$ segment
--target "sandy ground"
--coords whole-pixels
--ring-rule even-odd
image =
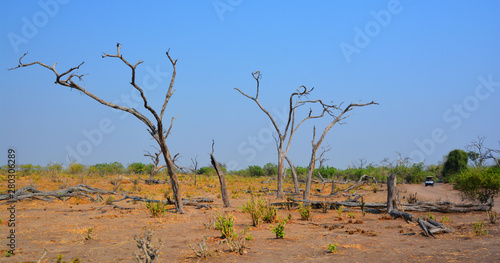
[[[230,194],[232,204],[231,208],[222,208],[222,202],[217,197],[217,188],[211,192],[206,188],[198,187],[192,192],[216,199],[213,210],[204,210],[186,206],[186,213],[181,215],[169,212],[162,218],[152,218],[142,203],[119,203],[133,210],[102,208],[103,204],[73,198],[67,201],[23,201],[16,204],[16,233],[18,250],[15,256],[5,257],[7,246],[0,245],[0,262],[37,262],[45,249],[47,253],[44,262],[54,262],[60,253],[67,262],[76,257],[83,262],[134,262],[132,253],[140,253],[132,237],[142,234],[145,228],[154,230],[153,244],[157,243],[160,237],[163,244],[160,250],[161,262],[290,262],[329,262],[337,260],[343,262],[497,262],[500,258],[500,223],[490,224],[484,212],[443,214],[431,213],[439,222],[445,217],[452,221],[444,224],[455,229],[454,233],[437,235],[437,239],[424,236],[420,228],[415,224],[389,218],[384,214],[367,214],[363,216],[360,211],[339,213],[333,209],[325,213],[314,209],[311,221],[302,221],[297,210],[279,209],[278,213],[283,219],[290,214],[292,219],[285,225],[285,239],[276,239],[270,228],[273,224],[263,224],[258,227],[250,227],[251,221],[249,215],[242,212],[240,208],[248,199],[250,195],[244,193],[245,185]],[[243,255],[231,252],[226,244],[219,244],[221,231],[204,227],[217,212],[234,215],[236,232],[247,230],[252,239],[246,242],[248,248]],[[401,197],[416,192],[419,200],[461,202],[460,196],[449,185],[439,184],[431,188],[420,185],[398,185]],[[385,202],[387,193],[383,185],[376,194],[366,185],[364,190],[357,190],[358,194],[363,194],[366,202]],[[6,244],[9,228],[5,219],[9,217],[6,204],[1,204],[0,218],[3,219],[0,229],[1,244]],[[197,258],[189,246],[198,244],[205,236],[210,254],[206,259]],[[472,223],[480,221],[484,222],[488,235],[475,235]],[[337,244],[338,253],[329,253],[328,244]],[[85,239],[88,228],[92,228],[91,240]],[[237,182],[229,181],[229,189],[236,188]],[[430,216],[426,213],[413,213],[422,216]],[[322,192],[329,192],[327,185]],[[346,200],[345,196],[336,200]],[[315,185],[316,190],[323,187]],[[276,201],[269,196],[271,202]]]

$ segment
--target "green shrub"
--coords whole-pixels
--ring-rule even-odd
[[[49,164],[45,166],[45,168],[47,171],[56,172],[61,172],[63,167],[61,164],[57,163],[52,163],[53,162],[49,163]]]
[[[305,206],[301,203],[299,203],[299,206],[298,211],[301,217],[301,219],[306,221],[310,220],[311,216],[311,206],[309,205]]]
[[[494,200],[494,197],[498,195],[500,191],[500,170],[496,167],[492,167],[488,168],[472,168],[468,170],[464,171],[455,177],[454,189],[459,190],[463,198],[482,203],[487,203]]]
[[[83,171],[85,168],[85,166],[81,164],[75,163],[71,163],[67,169],[67,172],[70,174],[77,174],[83,172]]]
[[[141,163],[133,163],[129,165],[128,165],[127,169],[129,173],[136,174],[145,174],[146,172],[146,168],[147,168],[145,164]]]
[[[453,176],[459,174],[467,169],[468,158],[468,154],[464,151],[462,150],[457,149],[450,151],[444,164],[442,172],[444,180],[450,181],[453,180]]]
[[[252,220],[252,224],[253,226],[257,226],[261,224],[262,220],[262,218],[266,210],[266,206],[265,202],[261,199],[255,199],[253,194],[248,202],[248,203],[243,205],[242,210],[243,212],[251,214],[250,215]]]
[[[254,177],[260,177],[265,176],[265,172],[263,168],[259,166],[255,165],[253,166],[249,166],[247,169],[248,175]]]
[[[263,169],[266,176],[273,176],[278,174],[278,165],[271,163],[266,163],[268,164],[264,165]]]
[[[237,236],[236,235],[234,229],[234,220],[231,214],[225,216],[218,214],[215,223],[215,229],[217,229],[221,231],[221,238],[226,239],[232,239]]]
[[[266,205],[265,210],[265,212],[263,216],[263,221],[266,223],[271,223],[276,222],[277,216],[277,209],[274,207],[270,205]]]
[[[271,226],[271,231],[276,234],[276,238],[279,239],[283,239],[285,234],[285,230],[286,220],[284,220],[276,225],[275,227]]]

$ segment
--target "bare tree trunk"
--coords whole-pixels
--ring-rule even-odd
[[[224,207],[230,207],[229,196],[228,198],[227,190],[225,182],[225,180],[223,172],[215,158],[213,154],[214,150],[214,143],[213,141],[212,148],[212,153],[210,154],[211,160],[212,165],[216,171],[219,178],[221,188],[221,192],[222,198],[224,205]]]
[[[175,165],[171,158],[169,151],[165,143],[160,144],[163,153],[167,168],[171,183],[171,187],[173,192],[174,199],[176,210],[178,213],[182,214],[184,213],[184,209],[183,207],[181,191],[179,185],[178,178],[176,172]]]
[[[278,153],[278,164],[277,187],[277,198],[283,199],[283,165],[284,159],[289,149],[293,135],[295,132],[304,121],[315,118],[320,118],[324,116],[325,111],[323,111],[321,115],[312,115],[312,110],[310,110],[309,115],[306,117],[295,126],[295,112],[296,108],[307,103],[317,103],[319,101],[300,101],[301,96],[306,96],[314,89],[308,90],[305,86],[301,86],[296,90],[298,91],[291,94],[289,100],[289,107],[287,123],[284,130],[280,130],[279,126],[269,111],[266,110],[258,100],[259,91],[261,74],[258,70],[251,74],[256,81],[256,93],[255,98],[246,94],[236,87],[235,89],[246,97],[256,102],[259,107],[270,119],[278,135],[278,139],[276,139],[276,145]],[[294,97],[297,97],[294,105]],[[285,140],[286,144],[286,149],[285,146]]]
[[[323,114],[327,113],[334,118],[324,129],[322,134],[316,143],[315,139],[316,131],[315,127],[313,128],[312,151],[306,182],[306,188],[304,192],[304,200],[308,200],[311,185],[312,177],[315,168],[316,158],[317,152],[329,130],[337,123],[350,116],[349,115],[344,117],[344,115],[356,107],[361,107],[376,104],[374,105],[379,105],[373,101],[369,103],[360,104],[358,103],[351,103],[342,111],[339,105],[330,105],[324,104],[320,99],[314,102],[319,102],[323,108]],[[335,111],[340,111],[340,113],[336,114]]]
[[[310,190],[312,182],[312,177],[315,167],[316,160],[316,156],[317,148],[313,146],[313,151],[312,149],[311,159],[309,164],[307,176],[306,180],[306,184],[303,197],[304,200],[309,200]],[[313,144],[314,146],[314,137],[313,139]]]
[[[285,156],[283,152],[279,151],[278,156],[278,165],[277,184],[277,197],[278,199],[282,199],[284,195],[283,188],[283,164]]]
[[[294,189],[296,194],[300,194],[300,190],[298,181],[298,177],[295,168],[290,160],[286,155],[285,158],[287,161],[290,167],[293,179],[294,185]]]
[[[398,209],[397,201],[399,197],[399,194],[397,188],[397,179],[396,174],[392,173],[388,175],[387,182],[388,195],[387,196],[387,213],[389,213],[394,209]]]
[[[331,191],[330,195],[334,195],[335,191],[335,182],[332,178],[332,184]]]

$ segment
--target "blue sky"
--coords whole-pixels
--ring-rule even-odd
[[[75,91],[54,84],[54,74],[40,67],[31,67],[8,71],[24,52],[29,52],[24,61],[29,62],[37,60],[51,65],[56,62],[60,72],[85,61],[79,72],[89,74],[84,78],[87,89],[104,99],[122,104],[135,103],[128,68],[116,59],[101,58],[102,52],[115,54],[117,41],[122,44],[121,54],[131,62],[145,61],[139,68],[137,79],[143,86],[151,104],[159,110],[170,80],[171,66],[164,52],[169,49],[172,56],[178,60],[175,93],[167,109],[165,122],[178,115],[167,143],[173,154],[180,153],[180,164],[186,166],[197,156],[200,165],[208,165],[212,139],[216,141],[215,153],[218,160],[235,170],[277,161],[274,140],[269,136],[270,122],[254,102],[242,96],[234,87],[254,95],[256,85],[250,73],[257,70],[262,73],[260,101],[271,113],[280,115],[287,106],[289,94],[302,85],[315,88],[310,98],[341,103],[377,101],[380,105],[355,109],[344,125],[335,126],[324,140],[332,149],[327,155],[328,165],[343,168],[362,158],[377,165],[384,157],[397,158],[396,151],[413,158],[415,162],[437,163],[451,150],[463,147],[478,136],[486,136],[486,146],[499,148],[500,78],[500,3],[496,1],[277,1],[222,0],[193,2],[183,1],[70,1],[43,0],[30,2],[1,1],[0,120],[2,124],[0,144],[6,163],[8,147],[14,147],[18,153],[17,162],[45,165],[51,162],[67,164],[68,155],[85,165],[117,161],[125,165],[135,162],[149,162],[143,151],[154,151],[154,144],[141,121],[112,110]],[[305,166],[310,156],[313,124],[321,131],[330,119],[306,122],[295,136],[289,155],[295,164]],[[138,103],[131,106],[146,113]]]

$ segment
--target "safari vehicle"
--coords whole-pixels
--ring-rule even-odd
[[[427,176],[426,178],[425,185],[426,187],[430,185],[430,186],[434,186],[434,180],[433,176]]]

